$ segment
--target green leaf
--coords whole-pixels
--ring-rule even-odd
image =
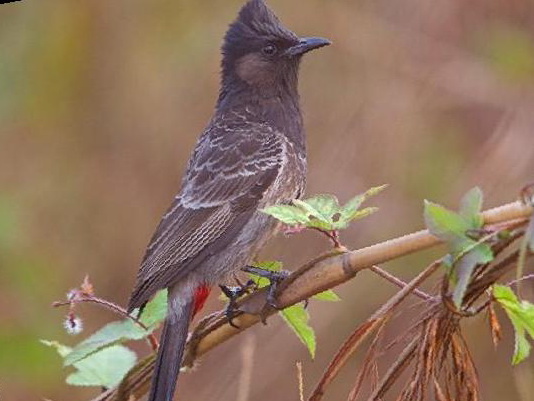
[[[267,270],[276,272],[282,270],[283,264],[279,261],[264,261],[260,262],[256,262],[252,266]],[[252,281],[260,288],[266,287],[270,284],[268,279],[259,276],[251,273],[250,272],[249,276]]]
[[[51,347],[55,349],[61,357],[64,357],[70,353],[72,349],[71,348],[56,341],[43,340],[39,340],[41,343],[49,347]]]
[[[487,263],[493,260],[493,254],[491,248],[486,244],[476,244],[475,246],[459,258],[455,263],[455,267],[456,285],[453,292],[452,299],[457,308],[461,308],[464,296],[471,278],[472,272],[477,265]]]
[[[425,200],[424,216],[426,225],[429,230],[432,234],[450,244],[455,249],[461,248],[462,245],[467,238],[465,233],[471,228],[464,218],[458,214],[449,210],[438,204]]]
[[[148,329],[147,331],[130,319],[126,319],[121,321],[116,321],[109,323],[74,347],[64,361],[65,366],[70,365],[87,357],[104,348],[130,340],[139,340],[144,338],[154,331],[165,318],[167,306],[167,291],[163,290],[158,292],[154,298],[147,304],[141,316],[140,320]],[[138,313],[134,311],[134,317]]]
[[[274,217],[280,221],[288,225],[305,225],[309,223],[309,218],[305,211],[298,207],[291,205],[273,205],[261,210],[262,212]]]
[[[314,358],[316,349],[316,340],[314,330],[308,323],[309,319],[309,315],[306,309],[302,305],[298,304],[287,308],[279,312],[283,318],[299,339],[307,348],[312,358]]]
[[[76,368],[76,371],[69,375],[65,381],[69,384],[79,386],[95,386],[109,388],[117,386],[130,369],[135,365],[137,359],[135,353],[129,349],[121,345],[116,345],[105,349],[93,354],[82,361],[77,362],[72,365]],[[70,354],[71,348],[54,341],[49,341],[41,340],[42,343],[55,349],[64,358]]]
[[[324,301],[333,302],[337,302],[341,300],[341,298],[332,290],[327,290],[325,291],[317,294],[312,297],[314,299]]]
[[[525,265],[528,251],[534,252],[534,217],[531,217],[528,224],[523,237],[519,250],[519,255],[517,265],[516,273],[516,277],[519,281],[523,275],[525,270]]]
[[[362,203],[371,196],[375,195],[384,189],[386,185],[374,187],[364,193],[353,198],[342,207],[339,204],[338,200],[334,195],[326,194],[320,194],[304,200],[294,199],[292,205],[278,205],[267,207],[261,211],[272,216],[286,224],[294,226],[302,225],[309,228],[317,228],[323,230],[329,231],[347,228],[350,221],[364,217],[376,211],[376,208],[367,208],[363,210],[358,210]]]
[[[514,334],[515,339],[514,354],[512,358],[512,364],[514,365],[518,364],[528,357],[530,353],[531,349],[531,345],[526,337],[524,328],[520,327],[515,329],[515,336]]]
[[[347,228],[350,222],[354,220],[363,218],[369,216],[379,210],[375,207],[369,207],[364,209],[355,211],[351,214],[341,214],[339,220],[333,223],[334,229],[342,229]]]
[[[263,261],[259,262],[255,262],[252,266],[266,270],[273,271],[278,271],[282,270],[283,265],[282,262],[278,261]]]
[[[112,322],[106,325],[89,337],[75,346],[69,354],[65,357],[64,362],[65,366],[71,365],[84,359],[104,348],[129,340],[138,340],[145,337],[149,333],[130,320]]]
[[[329,209],[317,209],[311,204],[307,201],[303,201],[298,199],[293,199],[293,204],[303,210],[307,213],[308,217],[311,216],[316,219],[328,224],[332,222],[331,217],[332,219],[332,215],[337,209],[337,201],[336,204],[336,208],[332,214]],[[328,206],[331,207],[331,205]]]
[[[69,375],[66,380],[66,383],[77,386],[95,386],[109,388],[117,386],[128,372],[136,363],[136,354],[128,348],[121,345],[117,345],[106,348],[75,364],[77,371]]]
[[[363,194],[358,195],[353,198],[346,203],[340,210],[342,218],[349,220],[355,219],[349,216],[354,216],[354,215],[364,201],[369,198],[376,195],[389,186],[386,184],[379,186],[371,188]]]
[[[488,263],[492,261],[494,256],[490,246],[484,243],[484,238],[478,241],[468,237],[469,231],[481,229],[483,222],[481,211],[483,198],[482,191],[477,187],[472,189],[462,198],[459,213],[454,212],[432,202],[425,201],[424,216],[427,228],[434,235],[447,243],[451,253],[445,264],[451,268],[450,273],[452,281],[456,284],[452,294],[453,301],[457,308],[461,308],[464,296],[470,282],[473,271],[477,265]]]
[[[534,341],[534,305],[526,301],[520,301],[510,287],[499,285],[495,285],[493,289],[493,295],[506,312],[514,328],[515,334],[515,348],[512,363],[517,364],[527,358],[530,352],[531,346],[527,337],[527,333]]]
[[[167,289],[160,291],[154,296],[152,300],[147,303],[139,320],[146,326],[150,328],[155,328],[165,319],[167,312]]]
[[[460,203],[460,215],[466,220],[468,225],[473,229],[477,229],[483,227],[483,219],[481,213],[482,209],[483,197],[483,193],[479,187],[473,188],[465,194]]]
[[[340,209],[338,201],[336,197],[332,195],[328,194],[321,194],[305,200],[303,202],[310,206],[311,208],[315,209],[322,218],[319,219],[326,222],[331,222],[334,215],[339,212]]]
[[[325,221],[313,218],[314,219],[310,219],[310,221],[306,226],[306,227],[311,228],[318,228],[323,230],[328,231],[334,230],[334,222],[325,222]]]

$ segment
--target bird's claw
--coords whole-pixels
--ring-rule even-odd
[[[286,271],[274,271],[268,270],[253,266],[245,266],[242,270],[246,272],[269,280],[270,284],[267,294],[266,301],[266,306],[280,311],[280,308],[277,304],[277,292],[279,284],[288,277],[290,273]],[[266,319],[268,315],[268,308],[264,308],[264,309],[261,315],[261,320],[263,324],[266,324]]]
[[[237,304],[237,300],[242,296],[248,293],[256,284],[251,280],[247,281],[247,283],[243,284],[236,279],[238,286],[231,286],[219,285],[219,286],[224,294],[229,300],[228,304],[225,311],[225,315],[228,319],[228,323],[234,328],[239,329],[239,326],[234,323],[234,319],[242,312],[238,308]]]

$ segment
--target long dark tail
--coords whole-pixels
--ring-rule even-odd
[[[188,333],[188,329],[193,313],[195,305],[195,299],[192,293],[187,299],[182,298],[178,300],[172,297],[172,291],[169,291],[169,298],[168,315],[163,327],[160,339],[160,343],[151,386],[149,401],[172,401],[176,386],[176,382],[178,377]]]

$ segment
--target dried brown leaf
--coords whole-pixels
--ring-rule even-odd
[[[86,275],[80,287],[81,292],[86,296],[93,296],[94,294],[94,288],[92,284],[89,279],[89,277],[90,276]]]
[[[368,336],[369,335],[383,324],[388,319],[387,315],[373,320],[370,319],[359,326],[345,342],[338,351],[330,363],[318,384],[309,399],[309,401],[317,401],[321,399],[326,388],[337,375],[348,359]]]
[[[377,334],[373,340],[371,344],[367,353],[361,369],[359,371],[354,385],[350,392],[348,397],[348,401],[355,401],[359,394],[365,378],[370,376],[370,379],[374,388],[378,381],[378,374],[377,357],[378,345],[381,339],[382,330],[384,326],[383,324],[378,330]]]
[[[439,384],[438,380],[434,377],[433,380],[434,391],[435,399],[438,401],[451,401],[445,395]]]
[[[488,309],[488,319],[490,327],[492,338],[493,343],[496,348],[502,338],[502,333],[501,326],[496,313],[494,307],[493,303],[490,303]]]

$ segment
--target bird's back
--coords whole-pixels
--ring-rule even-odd
[[[159,290],[170,286],[181,280],[187,280],[203,273],[203,264],[214,255],[220,254],[218,265],[211,267],[210,278],[216,283],[225,273],[243,267],[228,264],[244,263],[243,259],[261,246],[273,230],[274,222],[258,210],[268,205],[288,201],[300,195],[304,190],[306,166],[305,150],[296,142],[290,139],[295,136],[302,136],[303,132],[285,132],[249,106],[218,111],[200,138],[191,156],[182,184],[182,189],[161,221],[150,242],[138,274],[136,286],[131,296],[129,309],[142,306]],[[222,253],[231,243],[236,241],[243,254],[234,250],[235,257]],[[297,129],[302,129],[298,123]]]

